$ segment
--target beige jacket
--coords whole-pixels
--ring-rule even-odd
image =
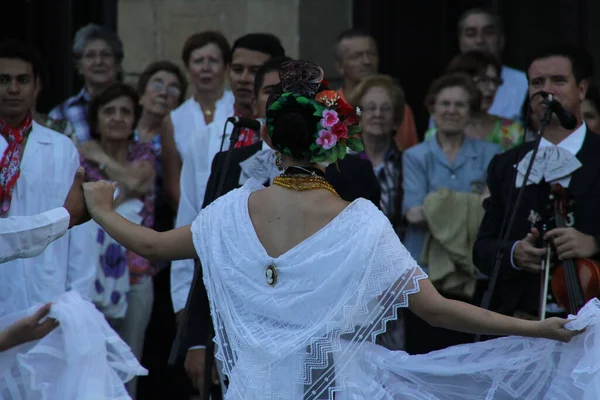
[[[461,193],[452,191],[448,189],[441,189],[428,195],[425,199],[423,208],[429,231],[425,241],[421,260],[429,267],[429,279],[440,292],[468,298],[472,298],[475,289],[478,272],[472,261],[472,251],[484,213],[480,195],[472,193]]]

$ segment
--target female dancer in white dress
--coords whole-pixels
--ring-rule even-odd
[[[281,92],[271,98],[263,139],[283,156],[278,160],[287,169],[268,189],[253,181],[222,197],[201,212],[192,225],[161,233],[130,223],[112,210],[112,186],[104,181],[83,185],[90,215],[117,241],[146,258],[172,260],[199,257],[203,266],[203,277],[210,299],[219,357],[230,382],[225,399],[428,399],[593,399],[599,392],[600,350],[593,349],[599,332],[595,325],[600,313],[596,301],[585,306],[573,322],[557,318],[531,322],[504,316],[440,296],[399,240],[385,216],[368,201],[360,199],[349,204],[341,200],[322,175],[322,164],[344,157],[347,148],[360,149],[355,111],[322,83],[322,70],[310,63],[290,62],[281,71]],[[453,347],[425,355],[411,356],[401,351],[390,351],[375,344],[375,337],[384,331],[388,319],[395,318],[398,307],[407,307],[431,324],[465,332],[515,336]]]

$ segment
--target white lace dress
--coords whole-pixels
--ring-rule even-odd
[[[595,346],[600,331],[596,327],[600,309],[597,301],[591,302],[581,311],[575,327],[588,326],[587,331],[567,344],[548,340],[511,337],[454,347],[424,355],[411,356],[401,351],[390,351],[375,344],[376,336],[385,330],[385,321],[395,317],[397,308],[408,306],[409,295],[419,290],[419,280],[427,278],[400,242],[385,216],[368,201],[357,199],[325,227],[281,256],[274,259],[268,255],[257,237],[248,212],[248,196],[263,186],[251,179],[243,187],[224,196],[202,211],[192,225],[193,241],[203,265],[203,278],[209,295],[216,334],[217,355],[230,382],[225,398],[245,400],[345,399],[444,399],[597,399],[600,392],[600,346]]]

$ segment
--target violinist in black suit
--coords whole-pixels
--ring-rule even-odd
[[[261,141],[253,145],[219,153],[214,157],[203,203],[204,208],[217,199],[217,190],[224,168],[226,155],[230,152],[230,158],[222,190],[218,195],[222,195],[241,186],[250,178],[258,179],[266,185],[270,184],[275,177],[280,174],[275,164],[275,152]],[[209,305],[204,285],[199,281],[190,294],[187,305],[187,325],[184,329],[183,342],[180,349],[188,353],[186,357],[186,369],[197,383],[199,374],[206,373],[204,365],[199,365],[199,359],[212,359],[212,349],[207,351],[207,346],[210,347],[212,338],[212,324]],[[360,197],[368,199],[379,207],[381,191],[371,163],[357,156],[347,155],[344,160],[339,160],[337,165],[330,165],[326,170],[326,178],[343,199],[350,202]],[[279,86],[279,70],[282,63],[290,59],[286,57],[274,57],[263,64],[256,73],[254,88],[258,118],[266,116],[266,106],[270,93]],[[212,399],[216,398],[213,392]],[[189,356],[193,352],[193,357]]]
[[[591,68],[582,50],[568,46],[557,46],[545,50],[532,59],[527,70],[532,119],[541,120],[545,110],[544,97],[534,94],[541,91],[548,93],[577,119],[576,128],[571,130],[563,128],[555,115],[546,129],[528,182],[522,182],[535,142],[527,143],[494,157],[489,166],[487,180],[490,196],[484,203],[485,212],[473,253],[474,263],[484,274],[491,275],[500,238],[502,223],[514,206],[519,187],[525,185],[523,196],[517,212],[514,224],[509,234],[491,307],[505,314],[535,318],[540,312],[540,279],[541,261],[546,252],[543,246],[543,239],[549,242],[557,259],[599,258],[600,210],[600,136],[590,131],[581,120],[580,104],[586,95]],[[551,184],[560,183],[567,191],[569,208],[566,228],[552,225],[552,215]],[[550,313],[564,313],[554,303],[545,309]],[[541,232],[541,227],[548,223],[547,232]]]

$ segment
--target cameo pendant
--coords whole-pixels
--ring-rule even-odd
[[[268,285],[272,287],[275,286],[278,280],[278,275],[276,267],[274,265],[270,265],[266,268],[265,273],[266,281]]]

